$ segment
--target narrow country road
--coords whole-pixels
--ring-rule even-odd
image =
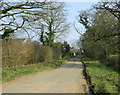
[[[17,81],[11,83],[6,85],[3,84],[2,94],[3,93],[83,93],[88,92],[88,88],[85,80],[82,74],[82,64],[79,59],[75,58],[72,58],[71,60],[64,65],[56,69],[42,72],[36,74],[30,77],[26,77]]]

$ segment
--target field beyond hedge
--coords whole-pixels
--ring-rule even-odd
[[[66,60],[56,60],[58,61],[50,62],[42,62],[37,64],[33,64],[21,66],[8,68],[7,69],[3,69],[2,74],[2,81],[5,82],[12,80],[16,78],[17,78],[30,74],[37,72],[39,72],[47,69],[54,68],[55,68],[63,64],[63,62],[64,64]]]
[[[94,61],[89,58],[83,58],[83,61],[86,65],[86,70],[91,79],[92,83],[96,85],[95,86],[94,89],[95,93],[108,93],[113,95],[113,93],[120,93],[120,86],[119,77],[119,73],[113,70],[111,70],[111,69],[104,66],[98,61]]]

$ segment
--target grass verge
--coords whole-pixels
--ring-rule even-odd
[[[57,67],[61,65],[66,61],[68,60],[58,60],[53,62],[49,63],[51,62],[47,63],[48,62],[42,62],[37,64],[27,65],[15,67],[4,69],[3,68],[2,75],[2,82],[6,82],[14,79],[17,78],[27,75],[37,72],[42,71],[48,69]]]
[[[115,93],[117,94],[120,90],[120,82],[117,81],[119,81],[118,77],[119,79],[119,73],[108,68],[104,66],[98,61],[94,61],[89,58],[84,58],[82,59],[83,61],[86,65],[86,70],[91,79],[92,83],[96,85],[95,86],[93,90],[94,90],[96,94],[99,93],[107,93],[111,94]]]

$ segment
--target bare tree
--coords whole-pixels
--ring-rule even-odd
[[[41,21],[43,26],[41,27],[44,28],[44,31],[40,33],[44,33],[41,35],[41,41],[44,43],[46,43],[46,45],[52,45],[55,39],[59,37],[65,33],[66,33],[69,28],[69,25],[66,21],[66,15],[67,15],[66,13],[65,6],[63,2],[51,2],[48,9],[43,9],[44,12],[48,14],[43,15],[42,17],[42,21]]]
[[[24,27],[25,25],[29,25],[29,26],[31,25],[27,23],[29,23],[36,22],[34,21],[38,20],[38,16],[40,20],[40,16],[44,15],[45,13],[46,12],[42,13],[44,12],[40,10],[43,9],[49,8],[50,7],[46,5],[48,5],[48,2],[39,2],[33,1],[29,2],[31,1],[21,2],[7,2],[1,1],[0,4],[1,17],[0,18],[0,25],[1,23],[0,30],[2,32],[4,32],[3,36],[6,36],[4,35],[12,33],[18,30],[19,29],[23,28],[23,31],[24,29],[27,33],[28,32]],[[7,29],[9,29],[9,32],[7,32]],[[32,28],[30,27],[28,27],[31,28],[32,30],[33,26]]]

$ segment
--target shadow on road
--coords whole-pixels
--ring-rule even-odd
[[[82,64],[67,64],[61,67],[62,68],[75,68],[82,69]]]
[[[76,58],[73,58],[68,62],[69,63],[61,67],[62,68],[75,68],[82,69],[82,65],[80,59]]]

